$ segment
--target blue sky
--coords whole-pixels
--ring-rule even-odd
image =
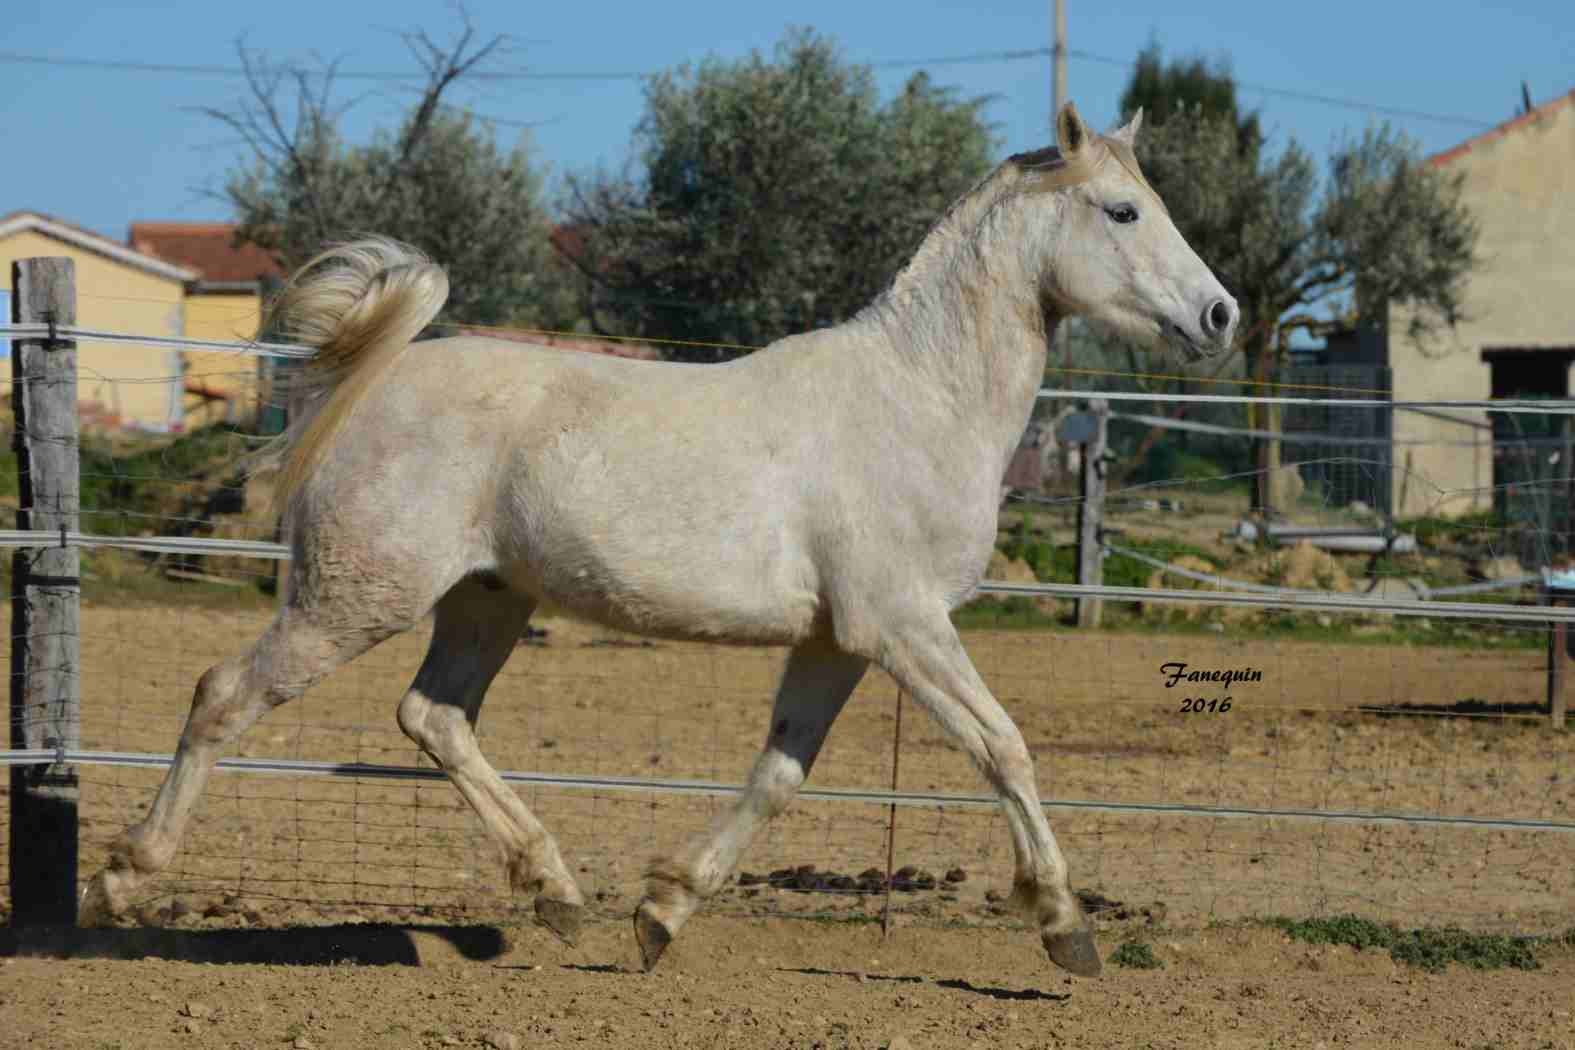
[[[1087,119],[1102,127],[1114,120],[1127,62],[1153,37],[1171,54],[1225,55],[1241,82],[1459,118],[1467,123],[1391,117],[1430,152],[1444,149],[1514,114],[1523,77],[1537,103],[1575,88],[1575,5],[1509,0],[1492,5],[1324,0],[1317,4],[1067,0],[1070,48],[1117,62],[1074,58],[1069,67],[1070,93]],[[241,154],[235,138],[192,108],[228,104],[240,96],[244,82],[223,76],[121,72],[0,61],[0,102],[7,162],[0,169],[0,214],[21,208],[45,211],[120,239],[136,220],[228,218],[222,203],[207,196]],[[710,55],[735,56],[772,47],[789,25],[809,25],[837,40],[850,60],[870,63],[1047,47],[1051,29],[1050,0],[919,3],[805,0],[789,5],[683,0],[666,3],[528,4],[503,0],[470,0],[467,7],[480,32],[510,34],[517,45],[506,66],[536,73],[646,73]],[[0,53],[190,65],[234,66],[237,37],[276,57],[338,56],[346,70],[414,70],[397,32],[424,27],[445,40],[458,23],[451,5],[431,0],[382,0],[378,4],[292,0],[244,4],[167,0],[156,4],[9,0]],[[623,163],[644,101],[638,80],[541,79],[488,84],[465,91],[456,100],[497,119],[540,123],[529,132],[536,155],[556,173]],[[929,66],[933,76],[967,96],[996,95],[986,113],[998,126],[1003,155],[1049,142],[1049,59]],[[1322,153],[1342,133],[1379,118],[1368,112],[1261,94],[1249,88],[1242,97],[1262,110],[1267,128]],[[345,99],[365,91],[345,126],[354,137],[393,120],[408,97],[397,85],[345,84]],[[912,69],[880,70],[882,90],[893,93]]]

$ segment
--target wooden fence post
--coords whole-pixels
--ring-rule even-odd
[[[13,557],[11,672],[11,748],[72,751],[80,747],[79,696],[79,551],[64,542],[64,533],[79,530],[79,480],[76,342],[47,336],[13,338],[13,401],[20,498],[16,527],[39,532],[47,546],[17,549]],[[73,765],[60,762],[11,768],[9,858],[13,925],[75,925],[78,855],[78,778]],[[70,326],[77,322],[73,261],[62,258],[31,258],[12,263],[12,322]]]
[[[1109,402],[1102,399],[1091,399],[1086,412],[1094,421],[1093,435],[1082,443],[1081,468],[1081,499],[1078,516],[1077,565],[1077,582],[1082,585],[1099,585],[1103,583],[1103,554],[1100,538],[1104,503]],[[1095,627],[1099,625],[1102,613],[1102,598],[1081,597],[1076,600],[1076,622],[1079,627]]]

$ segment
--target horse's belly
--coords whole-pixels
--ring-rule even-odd
[[[723,641],[744,644],[793,644],[812,634],[821,604],[804,571],[794,571],[780,558],[721,545],[707,549],[705,558],[677,552],[619,550],[619,544],[557,544],[503,573],[516,587],[581,616],[623,630],[663,638]]]

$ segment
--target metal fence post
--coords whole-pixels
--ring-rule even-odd
[[[13,563],[10,717],[12,748],[63,751],[79,749],[79,550],[66,544],[66,533],[79,530],[79,479],[76,346],[73,340],[54,337],[53,328],[76,324],[74,262],[63,258],[31,258],[12,263],[12,322],[49,324],[50,334],[14,338],[12,355],[14,420],[20,496],[16,527],[40,533],[40,546],[16,550]],[[78,856],[78,780],[74,766],[60,762],[11,768],[9,861],[13,926],[75,924]]]
[[[1565,726],[1567,708],[1564,690],[1567,655],[1567,625],[1562,621],[1552,621],[1547,624],[1549,630],[1547,648],[1546,673],[1546,691],[1550,723],[1554,729],[1561,729]],[[1544,582],[1540,589],[1540,603],[1555,608],[1560,604],[1558,591]]]
[[[1104,554],[1101,537],[1106,471],[1107,436],[1109,407],[1106,400],[1097,398],[1089,400],[1087,413],[1093,420],[1093,434],[1083,442],[1081,452],[1081,498],[1078,515],[1077,562],[1077,582],[1081,585],[1101,585],[1103,581],[1103,564]],[[1076,622],[1079,627],[1098,627],[1102,614],[1102,599],[1095,597],[1079,597],[1076,602]]]

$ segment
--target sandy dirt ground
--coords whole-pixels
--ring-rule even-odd
[[[1544,685],[1540,652],[1230,640],[1228,636],[982,631],[968,634],[968,649],[1035,751],[1042,794],[1066,804],[1049,811],[1078,887],[1136,907],[1160,904],[1176,922],[1353,911],[1377,919],[1523,933],[1561,933],[1575,913],[1575,834],[1398,823],[1186,816],[1119,808],[1153,803],[1572,822],[1575,741],[1533,715]],[[505,893],[497,855],[448,783],[218,774],[172,869],[149,886],[134,921],[194,925],[505,918],[521,905]],[[557,620],[539,644],[522,645],[493,688],[480,721],[482,747],[499,769],[555,774],[739,782],[764,735],[780,652],[635,641]],[[242,648],[266,621],[266,613],[154,607],[108,608],[86,602],[83,614],[83,747],[96,750],[168,753],[177,740],[196,677],[216,659]],[[866,915],[880,903],[845,882],[886,864],[889,811],[885,805],[802,801],[744,856],[744,872],[773,882],[729,887],[711,909],[746,916],[792,912]],[[647,861],[703,828],[726,799],[522,785],[520,792],[555,834],[594,906],[609,918],[629,914]],[[416,765],[418,756],[396,727],[392,712],[425,647],[416,631],[376,650],[252,729],[231,752],[238,756]],[[1005,824],[994,806],[943,804],[899,808],[895,817],[894,867],[919,869],[897,906],[935,920],[1000,918],[996,895],[1010,887],[1011,859]],[[898,700],[891,680],[872,672],[837,725],[811,779],[812,788],[889,789]],[[82,766],[82,879],[101,865],[108,843],[143,812],[162,774],[156,770]],[[897,786],[907,791],[980,796],[981,778],[911,701],[903,705]],[[1181,661],[1196,669],[1256,669],[1262,679],[1221,688],[1167,684],[1161,665]],[[1233,699],[1229,712],[1182,712],[1187,695]],[[781,886],[784,870],[809,865],[817,875]]]
[[[1104,954],[1136,930],[1166,966],[1074,982],[1051,969],[1033,937],[1000,904],[1012,872],[1006,828],[995,808],[950,802],[897,810],[893,866],[912,870],[892,899],[894,933],[881,941],[882,892],[858,892],[860,874],[885,871],[890,812],[882,805],[802,801],[745,855],[743,875],[689,924],[657,974],[638,974],[627,923],[647,860],[703,827],[725,799],[527,786],[519,791],[555,833],[592,902],[593,921],[579,949],[562,947],[527,921],[529,903],[506,895],[497,856],[447,783],[218,774],[172,869],[149,885],[123,926],[65,941],[23,939],[21,956],[0,959],[0,1047],[397,1047],[574,1045],[661,1047],[1169,1047],[1572,1047],[1569,950],[1555,951],[1538,971],[1418,973],[1377,952],[1296,944],[1248,919],[1355,912],[1372,919],[1520,933],[1563,933],[1575,915],[1575,837],[1564,832],[1165,814],[1119,807],[1155,803],[1571,822],[1572,734],[1551,732],[1535,712],[1544,682],[1540,652],[1250,641],[1203,635],[976,631],[965,639],[977,665],[1025,732],[1076,885],[1096,912]],[[482,745],[500,770],[738,782],[762,739],[781,653],[636,641],[559,620],[520,650],[495,686],[481,720]],[[168,753],[178,736],[197,675],[255,635],[266,613],[108,606],[83,609],[83,747]],[[424,649],[420,633],[387,644],[257,726],[232,751],[240,756],[416,765],[392,712]],[[812,787],[889,789],[898,712],[893,683],[872,673],[833,732]],[[158,771],[83,766],[82,878],[97,869],[112,838],[146,808]],[[979,777],[911,701],[901,708],[899,788],[950,795],[980,793]],[[1260,671],[1261,679],[1224,688],[1166,687],[1162,663]],[[1183,712],[1186,696],[1233,697],[1230,711]]]
[[[143,1050],[172,1047],[379,1050],[398,1048],[578,1046],[750,1050],[942,1050],[946,1048],[1168,1048],[1388,1050],[1393,1047],[1565,1050],[1575,1046],[1575,958],[1568,948],[1545,954],[1539,970],[1476,971],[1455,966],[1437,975],[1400,966],[1381,952],[1294,943],[1263,927],[1227,927],[1154,937],[1160,970],[1109,969],[1097,980],[1074,979],[1051,971],[1027,932],[900,926],[884,941],[879,926],[702,916],[694,921],[655,973],[639,973],[625,924],[597,924],[578,949],[569,949],[539,930],[342,928],[209,934],[111,930],[80,942],[70,958],[0,957],[0,1048]],[[1122,931],[1107,927],[1099,941],[1107,951]]]

